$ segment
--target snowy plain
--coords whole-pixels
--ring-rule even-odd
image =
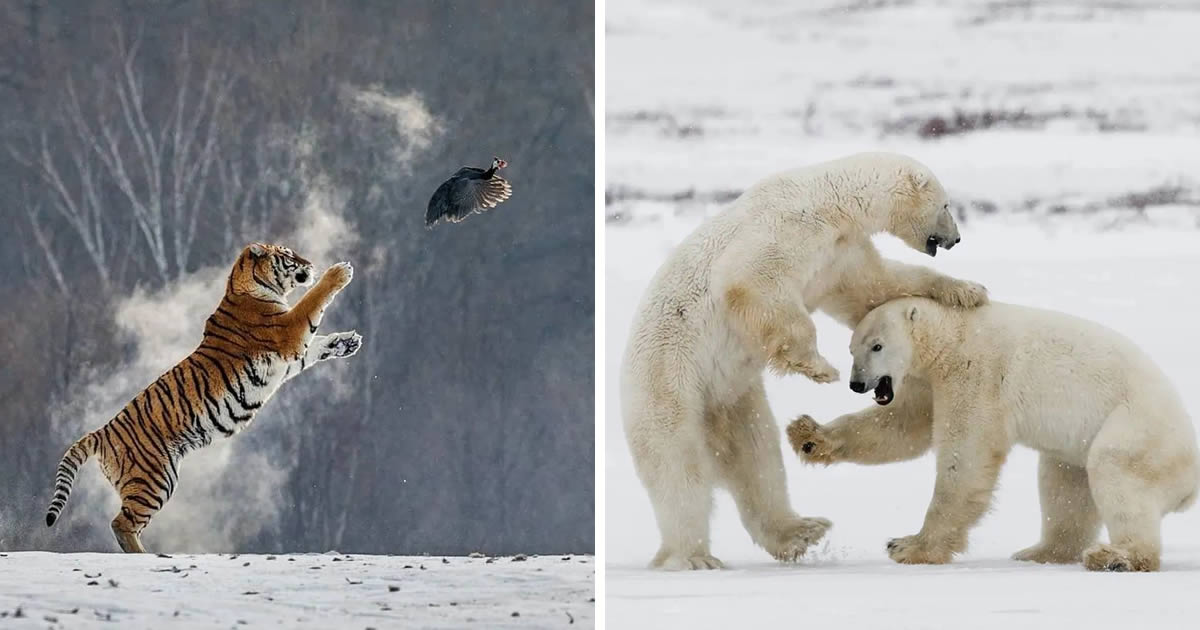
[[[593,627],[595,614],[594,589],[595,560],[590,556],[547,556],[479,558],[428,556],[386,556],[331,553],[263,555],[181,554],[164,557],[148,554],[63,554],[23,552],[0,554],[0,628],[201,628],[270,627],[293,628],[524,628]]]
[[[727,494],[718,491],[712,531],[712,552],[730,567],[723,571],[660,573],[644,568],[659,544],[653,516],[626,447],[617,392],[619,364],[635,309],[648,282],[674,245],[747,186],[775,170],[867,150],[892,150],[912,155],[932,167],[958,205],[963,244],[931,260],[885,235],[875,239],[885,255],[984,283],[995,300],[1064,311],[1100,322],[1130,337],[1163,367],[1198,423],[1200,404],[1193,395],[1200,378],[1200,51],[1200,3],[1114,2],[1097,9],[1085,2],[696,2],[611,0],[607,5],[607,207],[605,290],[605,480],[606,622],[613,628],[733,627],[937,628],[1194,627],[1200,620],[1200,508],[1165,518],[1163,571],[1156,574],[1090,574],[1078,566],[1043,566],[1010,561],[1008,555],[1037,541],[1039,530],[1035,453],[1017,447],[1004,469],[991,511],[972,532],[969,551],[947,566],[902,567],[886,558],[885,541],[918,531],[933,489],[932,458],[878,467],[808,467],[786,452],[790,494],[796,511],[833,520],[831,533],[799,565],[781,566],[750,541]],[[820,386],[800,377],[768,378],[768,395],[780,429],[802,412],[823,422],[873,403],[841,382]],[[850,331],[820,314],[816,318],[820,351],[847,375]]]

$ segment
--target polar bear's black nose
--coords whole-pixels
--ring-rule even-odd
[[[866,383],[859,381],[852,381],[848,384],[851,390],[856,393],[863,393],[867,390]]]

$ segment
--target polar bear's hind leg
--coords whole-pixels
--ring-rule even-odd
[[[831,525],[827,519],[800,517],[792,510],[788,496],[785,471],[779,439],[779,429],[768,405],[761,381],[731,405],[711,407],[706,413],[706,423],[709,428],[709,446],[716,460],[719,482],[730,491],[737,505],[743,524],[755,542],[778,560],[785,562],[799,561],[810,546],[822,538]]]
[[[706,457],[700,418],[675,417],[685,413],[682,406],[668,405],[643,411],[658,416],[642,419],[634,425],[674,428],[669,435],[656,435],[656,430],[641,440],[635,430],[631,435],[630,446],[637,471],[650,497],[661,536],[661,547],[650,563],[651,568],[670,570],[714,569],[722,568],[722,563],[710,553],[710,519],[712,508],[714,483],[710,465],[711,457]]]
[[[1173,505],[1169,505],[1163,491],[1173,484],[1163,478],[1164,468],[1156,462],[1168,461],[1170,453],[1145,454],[1145,440],[1138,439],[1139,428],[1127,407],[1121,406],[1111,414],[1096,437],[1089,451],[1087,468],[1092,495],[1108,532],[1110,544],[1095,543],[1085,551],[1082,558],[1086,569],[1096,571],[1157,571],[1160,565],[1161,547],[1161,518]]]
[[[1100,527],[1100,516],[1092,497],[1087,472],[1084,468],[1067,464],[1047,454],[1042,454],[1039,461],[1039,488],[1042,522],[1041,540],[1035,545],[1013,555],[1013,560],[1060,564],[1071,564],[1080,562],[1085,548],[1096,540]]]
[[[660,548],[650,563],[651,568],[670,570],[698,570],[723,568],[723,564],[710,551],[710,521],[712,509],[713,484],[706,474],[693,465],[700,460],[696,453],[684,454],[665,454],[669,462],[655,483],[646,484],[651,497],[662,540]]]

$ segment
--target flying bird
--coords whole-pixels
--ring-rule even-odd
[[[497,175],[497,170],[507,167],[507,161],[494,156],[490,168],[462,167],[452,176],[438,187],[429,202],[425,218],[426,227],[431,228],[443,219],[453,223],[459,223],[471,214],[485,212],[511,197],[512,189],[508,181]]]

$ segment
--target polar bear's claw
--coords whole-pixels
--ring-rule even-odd
[[[781,529],[776,542],[768,550],[779,562],[792,563],[800,561],[806,553],[809,547],[819,541],[833,525],[830,520],[819,517],[802,517],[796,519]]]
[[[814,355],[805,361],[783,358],[772,362],[775,371],[781,375],[794,374],[802,374],[817,383],[824,384],[838,381],[840,377],[839,371],[823,357],[819,355]]]
[[[949,563],[953,554],[950,550],[939,545],[933,544],[919,535],[913,535],[889,540],[887,547],[888,554],[891,559],[902,564],[944,564]]]
[[[930,297],[947,306],[958,308],[972,308],[984,305],[988,302],[987,289],[981,284],[969,281],[946,277],[936,284]]]
[[[807,463],[820,463],[828,465],[833,462],[833,445],[823,432],[821,426],[810,415],[802,415],[788,425],[786,431],[789,443],[794,451]]]
[[[1133,571],[1157,571],[1159,567],[1159,557],[1155,554],[1141,554],[1107,544],[1097,543],[1084,552],[1083,561],[1085,568],[1091,571],[1126,572]]]
[[[823,384],[837,382],[840,377],[839,371],[823,358],[818,356],[818,361],[814,366],[803,365],[799,366],[799,371],[807,376],[815,382]]]
[[[661,554],[651,563],[651,567],[669,571],[706,570],[715,570],[724,568],[723,562],[711,555],[705,554],[697,554],[689,556],[675,555],[664,556]]]

